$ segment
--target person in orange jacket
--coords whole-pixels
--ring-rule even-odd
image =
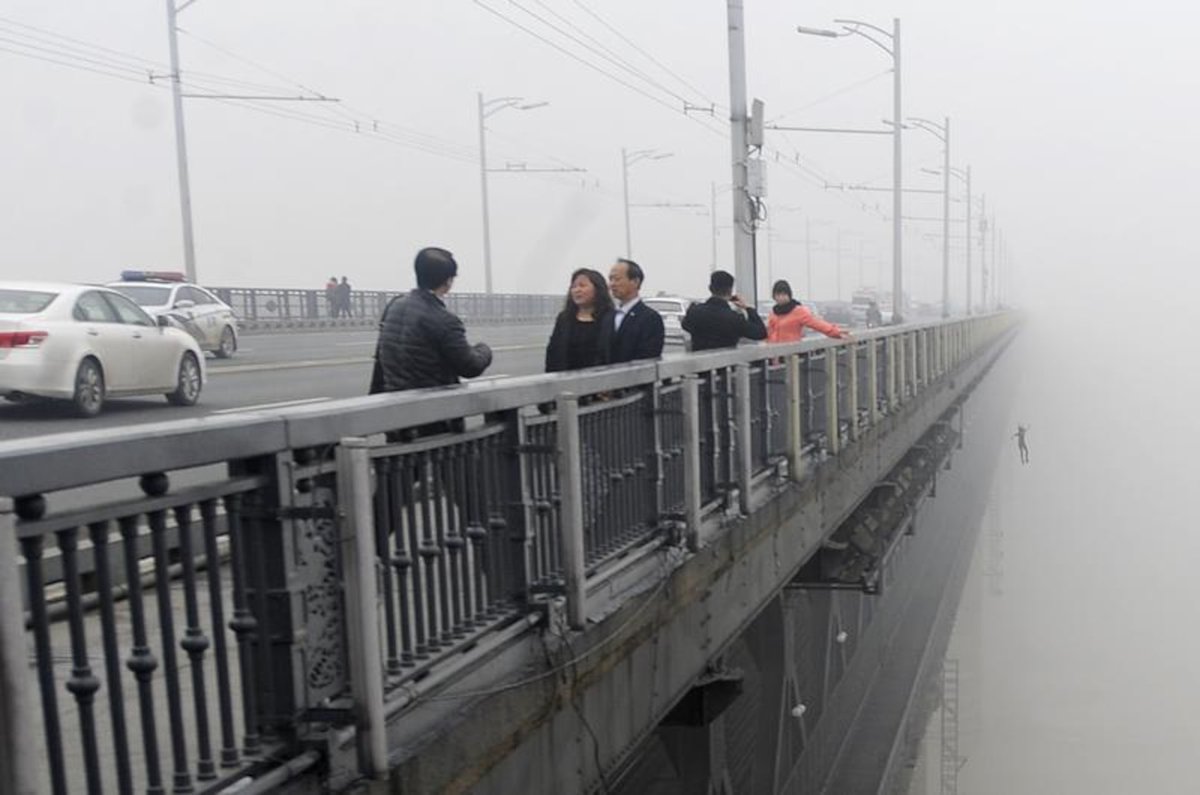
[[[806,328],[811,328],[827,336],[840,339],[849,338],[849,333],[837,326],[818,317],[794,299],[791,287],[787,281],[779,280],[774,284],[772,292],[775,304],[768,318],[767,331],[767,342],[792,342],[802,340]]]

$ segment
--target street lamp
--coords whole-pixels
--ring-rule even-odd
[[[964,170],[950,165],[940,170],[934,169],[922,169],[923,172],[941,176],[947,173],[965,183],[966,197],[965,235],[966,239],[966,296],[965,311],[968,316],[972,313],[972,205],[971,170],[969,165]]]
[[[628,171],[630,166],[642,160],[660,160],[672,157],[673,153],[659,152],[654,149],[646,149],[629,152],[622,147],[622,166],[626,251],[625,256],[632,259],[630,212],[628,185]]]
[[[493,278],[491,256],[490,225],[488,194],[488,173],[486,155],[486,134],[485,119],[507,108],[514,108],[518,110],[530,110],[546,106],[548,102],[525,103],[521,97],[500,97],[485,101],[482,93],[477,93],[478,109],[483,230],[483,246],[485,273],[485,290],[488,295],[493,294]]]
[[[893,323],[902,323],[903,297],[902,270],[902,192],[902,151],[901,68],[901,42],[900,19],[894,18],[891,32],[871,24],[857,20],[835,19],[834,23],[842,26],[841,31],[800,26],[796,29],[798,33],[829,38],[838,38],[853,35],[861,36],[888,54],[893,59],[893,102],[894,106],[892,126],[893,142]]]
[[[942,318],[948,318],[950,314],[949,304],[950,300],[949,285],[949,197],[951,132],[950,119],[946,117],[943,124],[917,117],[911,117],[909,121],[910,125],[926,132],[943,142],[944,165],[943,170],[943,245],[942,257],[943,265]]]

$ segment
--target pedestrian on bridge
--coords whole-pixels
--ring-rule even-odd
[[[609,284],[615,307],[612,317],[611,341],[609,347],[609,363],[623,363],[639,360],[660,358],[665,343],[665,330],[661,315],[641,301],[640,290],[645,278],[642,268],[634,261],[627,259],[618,259],[610,269]]]
[[[806,328],[811,328],[829,337],[841,339],[849,338],[849,334],[838,326],[816,316],[806,307],[794,299],[790,284],[785,280],[777,280],[773,286],[772,292],[775,303],[767,325],[767,342],[795,342],[803,339]]]
[[[682,322],[682,328],[691,335],[691,347],[694,352],[737,346],[741,339],[762,340],[767,337],[767,330],[757,312],[734,293],[735,280],[733,275],[723,270],[712,271],[709,284],[710,298],[702,303],[693,304],[688,310]]]
[[[484,343],[469,344],[462,321],[447,309],[444,302],[457,274],[458,266],[450,251],[439,248],[426,248],[417,253],[414,266],[418,287],[405,296],[395,298],[388,304],[381,321],[375,357],[376,362],[370,393],[399,391],[458,384],[461,379],[480,376],[492,362],[492,350]]]
[[[594,269],[580,268],[573,273],[564,309],[559,314],[546,349],[545,360],[546,373],[580,369],[602,365],[608,362],[612,327],[613,302],[603,275]]]
[[[352,317],[351,298],[352,288],[348,281],[347,277],[343,276],[341,282],[336,286],[335,293],[335,302],[338,308],[337,310],[340,315],[347,317]]]
[[[336,276],[331,276],[325,286],[325,294],[328,314],[332,319],[337,317],[337,293],[338,282]]]

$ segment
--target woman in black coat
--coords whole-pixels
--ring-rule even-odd
[[[613,310],[613,303],[604,277],[597,270],[582,268],[573,272],[565,306],[558,316],[546,350],[545,363],[546,372],[573,370],[607,364],[608,324],[604,322]]]

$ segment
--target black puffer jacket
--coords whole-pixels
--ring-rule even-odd
[[[483,373],[492,361],[492,352],[485,343],[469,344],[462,321],[447,309],[442,301],[430,291],[415,289],[405,297],[389,304],[380,325],[376,373],[371,388],[371,392],[387,392],[457,384],[461,377],[476,377]]]

